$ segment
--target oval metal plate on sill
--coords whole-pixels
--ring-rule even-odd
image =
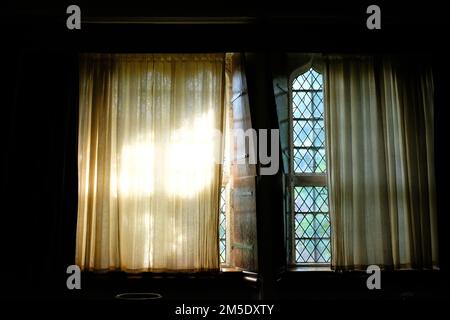
[[[127,300],[133,300],[137,301],[148,300],[162,299],[162,295],[158,293],[142,292],[140,293],[121,293],[116,295],[115,297],[116,299]]]

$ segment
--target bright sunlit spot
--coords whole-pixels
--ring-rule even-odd
[[[212,183],[213,167],[216,162],[216,145],[217,133],[214,127],[214,116],[211,111],[206,114],[198,117],[194,122],[188,123],[173,132],[168,145],[158,145],[143,142],[127,145],[122,148],[118,169],[118,181],[113,181],[118,187],[122,195],[129,196],[135,196],[139,195],[148,196],[156,192],[155,188],[159,186],[163,187],[166,194],[189,198],[194,196]],[[164,180],[155,182],[155,158],[158,152],[163,152],[164,166],[163,172],[158,173]]]
[[[120,192],[127,196],[134,195],[142,195],[147,196],[153,194],[154,182],[153,170],[154,166],[154,148],[152,143],[137,143],[130,145],[124,146],[122,150],[119,168],[119,184]]]
[[[168,161],[170,169],[166,184],[166,189],[168,193],[177,195],[183,197],[191,197],[198,193],[211,183],[213,171],[212,167],[215,163],[215,155],[214,143],[215,135],[213,116],[211,111],[205,115],[197,118],[194,123],[190,123],[175,131],[172,137],[168,153]]]

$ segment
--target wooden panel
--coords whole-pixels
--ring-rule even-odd
[[[235,178],[233,182],[232,199],[233,225],[231,243],[231,257],[235,266],[251,271],[257,271],[257,247],[256,220],[255,189],[255,179],[254,175],[249,177],[245,177]]]
[[[231,215],[231,256],[230,263],[234,266],[250,271],[257,271],[257,244],[256,221],[256,205],[255,182],[256,168],[255,164],[249,163],[250,147],[249,143],[240,143],[236,138],[232,138],[234,159],[232,166]],[[233,131],[241,130],[244,132],[252,127],[246,85],[245,75],[242,71],[240,55],[234,54],[232,60],[232,105]],[[256,147],[257,140],[255,138],[254,145]]]
[[[232,116],[233,120],[233,129],[235,133],[241,130],[245,133],[248,129],[252,129],[251,119],[247,93],[245,76],[242,72],[240,61],[240,55],[234,54],[232,61],[232,104],[233,112]],[[250,144],[246,142],[243,146],[235,135],[233,138],[233,151],[234,159],[232,167],[232,174],[237,177],[256,175],[256,166],[249,163],[250,151]],[[254,146],[256,149],[257,143],[256,137],[254,140]],[[239,164],[245,161],[245,164]],[[252,153],[256,156],[256,152]]]

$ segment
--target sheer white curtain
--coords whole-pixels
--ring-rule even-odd
[[[79,191],[76,262],[82,269],[95,270],[109,270],[118,269],[131,272],[146,271],[194,271],[219,269],[218,243],[218,214],[220,175],[218,160],[223,142],[214,135],[216,129],[222,130],[224,62],[224,56],[220,54],[96,55],[82,55],[80,62],[79,141]]]
[[[373,263],[386,268],[431,268],[437,266],[438,258],[433,149],[433,89],[432,76],[429,69],[402,65],[386,60],[376,62],[371,58],[328,57],[325,82],[326,108],[327,152],[329,168],[329,197],[332,222],[332,266],[337,269],[362,269]]]

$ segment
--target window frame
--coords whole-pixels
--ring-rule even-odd
[[[288,79],[288,100],[289,132],[288,136],[289,148],[289,159],[288,188],[288,199],[289,203],[288,218],[289,219],[288,228],[289,233],[287,238],[288,242],[288,266],[292,269],[299,271],[303,270],[314,271],[331,271],[331,260],[327,263],[320,262],[306,263],[297,263],[295,258],[296,252],[295,243],[296,239],[295,234],[295,206],[294,187],[301,187],[309,186],[322,187],[328,187],[328,181],[327,172],[319,173],[296,173],[294,166],[294,141],[293,96],[293,89],[292,84],[297,77],[311,69],[322,75],[322,88],[324,88],[324,76],[322,68],[310,62],[292,71]],[[332,256],[331,229],[330,230],[330,255]],[[326,117],[325,102],[324,100],[324,125],[326,122]],[[325,128],[325,138],[324,145],[326,150],[326,140],[327,133]],[[325,100],[325,95],[324,90],[322,89],[324,99]],[[329,218],[331,222],[330,212],[328,212]]]

